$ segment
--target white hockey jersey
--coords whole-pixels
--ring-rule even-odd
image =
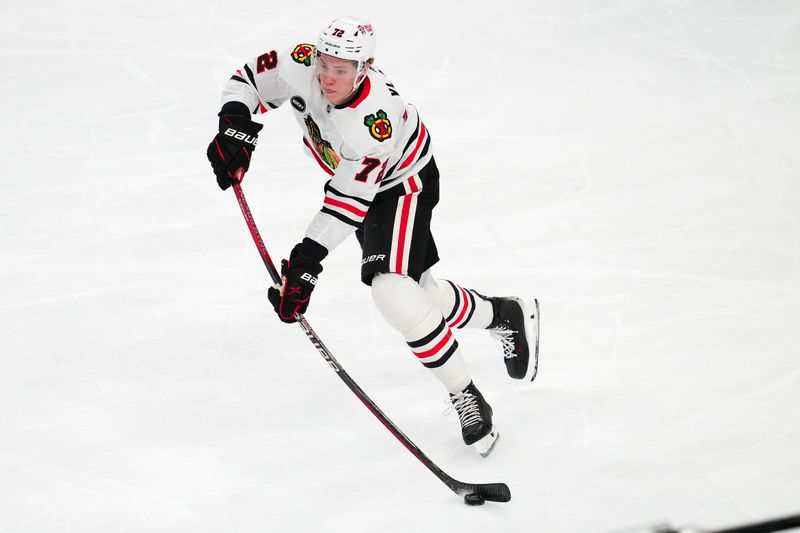
[[[303,141],[308,152],[329,176],[321,210],[315,215],[305,234],[331,251],[361,224],[376,194],[405,182],[406,193],[421,189],[417,174],[431,159],[430,137],[415,108],[405,103],[383,73],[371,67],[367,77],[350,100],[340,105],[330,104],[323,96],[311,62],[314,47],[309,44],[299,44],[291,50],[281,53],[273,50],[250,61],[234,74],[223,91],[222,104],[235,101],[244,103],[255,114],[266,113],[289,101],[295,117],[303,133]]]

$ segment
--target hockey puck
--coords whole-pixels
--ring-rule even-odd
[[[466,505],[473,506],[479,506],[484,504],[485,500],[483,496],[477,493],[472,493],[465,495],[464,500]]]

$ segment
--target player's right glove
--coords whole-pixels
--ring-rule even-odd
[[[219,114],[219,131],[208,147],[207,156],[213,168],[219,187],[223,190],[240,181],[249,167],[251,157],[256,145],[259,132],[264,126],[251,120],[249,111],[243,102],[230,102],[225,104]]]
[[[283,260],[281,271],[282,282],[280,286],[271,287],[268,291],[268,297],[280,319],[284,322],[291,323],[297,320],[296,315],[305,313],[309,304],[311,294],[316,285],[318,277],[323,269],[321,262],[328,253],[326,247],[306,237],[302,242],[295,246],[290,254],[289,260]]]

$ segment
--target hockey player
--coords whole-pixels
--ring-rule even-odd
[[[449,281],[434,278],[430,269],[439,259],[430,227],[432,212],[439,200],[439,174],[432,154],[431,137],[415,107],[405,102],[386,76],[374,66],[375,37],[371,24],[352,18],[337,19],[321,32],[315,44],[302,43],[287,52],[271,50],[248,62],[231,77],[223,92],[218,132],[206,151],[221,189],[227,189],[247,171],[262,125],[251,120],[251,114],[265,114],[288,102],[303,133],[305,149],[327,175],[321,209],[315,214],[302,239],[281,264],[282,286],[269,288],[268,297],[281,321],[292,322],[307,309],[325,257],[353,232],[362,247],[361,280],[371,287],[373,302],[390,325],[400,333],[415,356],[443,384],[460,419],[463,440],[484,456],[489,455],[499,435],[492,422],[492,409],[470,377],[452,329],[468,327],[488,329],[501,343],[508,374],[513,378],[530,381],[536,377],[538,357],[538,301],[529,307],[521,299],[510,297],[487,297]]]

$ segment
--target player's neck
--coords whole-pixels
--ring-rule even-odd
[[[348,107],[362,96],[363,93],[368,82],[368,78],[366,76],[363,81],[350,93],[343,99],[341,103],[333,105],[337,109],[343,109]]]

